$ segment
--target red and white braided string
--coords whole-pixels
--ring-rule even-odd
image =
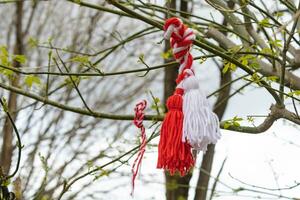
[[[190,52],[192,44],[195,39],[195,35],[192,29],[183,24],[181,20],[175,17],[174,17],[167,20],[164,26],[165,33],[164,35],[165,39],[170,39],[170,42],[175,59],[180,63],[179,72],[176,82],[179,88],[181,88],[180,84],[184,78],[185,78],[193,74],[192,63],[193,65],[193,57]]]
[[[140,129],[141,133],[141,145],[140,145],[138,154],[132,166],[132,190],[131,195],[133,195],[135,183],[135,179],[138,173],[142,160],[145,151],[146,145],[146,139],[145,128],[143,124],[143,120],[145,115],[144,111],[147,105],[147,104],[146,100],[142,100],[144,101],[139,102],[134,109],[135,113],[134,121],[133,122],[136,127]]]

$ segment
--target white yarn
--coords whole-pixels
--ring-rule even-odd
[[[183,112],[184,116],[182,142],[188,141],[195,150],[202,151],[205,153],[207,149],[207,145],[212,143],[215,144],[220,137],[219,122],[218,118],[215,113],[211,109],[208,101],[204,93],[200,90],[197,78],[193,74],[182,81],[182,86],[185,92],[183,96]]]
[[[174,31],[175,29],[174,25],[170,25],[167,30],[166,30],[164,34],[164,38],[168,40],[170,39],[171,35]]]

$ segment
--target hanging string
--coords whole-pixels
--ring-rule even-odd
[[[141,133],[141,144],[138,151],[138,154],[132,166],[132,190],[131,195],[133,195],[134,191],[135,184],[135,180],[142,162],[143,156],[145,152],[146,144],[146,139],[145,128],[143,124],[144,114],[145,116],[144,111],[147,105],[147,103],[144,99],[143,101],[139,102],[134,109],[135,113],[135,116],[133,122],[136,127],[140,129]]]

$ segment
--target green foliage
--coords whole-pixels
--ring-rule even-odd
[[[13,57],[13,61],[14,59],[15,61],[20,63],[21,64],[25,64],[27,60],[28,59],[24,56],[26,55],[14,55]]]
[[[282,41],[277,39],[275,40],[269,40],[268,43],[274,47],[281,48],[282,46]]]
[[[83,64],[89,64],[90,63],[89,58],[88,56],[80,56],[78,55],[74,57],[69,60],[69,61],[74,62],[80,63]]]
[[[228,70],[233,71],[235,71],[237,67],[236,66],[236,65],[226,60],[224,62],[224,66],[222,70],[222,73],[225,74]]]
[[[165,108],[163,104],[162,104],[160,99],[157,96],[156,98],[150,90],[149,93],[150,94],[153,101],[150,108],[155,111],[156,111],[159,116],[161,114],[159,113],[164,113]]]
[[[226,120],[224,123],[224,129],[227,129],[232,126],[236,127],[240,127],[240,123],[238,122],[243,121],[243,118],[241,118],[236,116],[232,119]]]
[[[199,63],[201,64],[205,62],[207,59],[207,57],[201,57],[203,58],[199,59]]]
[[[250,80],[255,83],[260,84],[261,80],[261,79],[257,73],[255,73],[251,75]]]
[[[9,61],[9,54],[6,47],[4,46],[0,46],[0,64],[4,66],[10,66],[11,64]]]
[[[51,44],[54,38],[52,36],[48,37],[47,42],[47,43],[51,45],[49,46],[53,46]]]
[[[254,118],[250,116],[248,116],[247,119],[248,122],[253,123],[254,122]]]
[[[172,50],[173,49],[169,49],[168,51],[161,53],[161,57],[166,60],[167,59],[172,58],[173,55]]]
[[[153,100],[154,101],[151,105],[151,109],[155,110],[159,108],[158,103],[159,105],[161,101],[160,100],[158,97],[154,97]]]
[[[270,28],[274,25],[270,24],[269,20],[270,22],[270,19],[268,18],[264,18],[264,19],[258,22],[258,25],[261,27],[268,28]]]
[[[97,175],[95,175],[94,180],[94,181],[104,176],[109,176],[111,172],[111,171],[106,170],[102,169],[99,170],[101,170],[99,174]]]
[[[29,37],[28,41],[28,45],[32,48],[37,47],[39,43],[40,42],[36,39],[32,37]]]
[[[143,61],[145,56],[144,55],[143,53],[139,55],[139,60]]]
[[[251,54],[246,54],[244,55],[239,57],[237,60],[242,64],[256,70],[259,69],[259,65],[257,61],[256,56]],[[250,51],[250,49],[246,48],[244,49],[245,48],[241,45],[236,45],[228,50],[228,53],[232,54],[232,56],[236,55],[237,53],[243,49],[245,50],[246,51]],[[236,65],[230,62],[225,60],[224,63],[224,67],[222,71],[222,73],[226,73],[228,70],[233,71],[235,71],[237,67]],[[254,45],[250,46],[253,48],[256,48],[256,46]]]
[[[33,84],[38,85],[42,84],[41,83],[41,81],[39,77],[33,75],[29,75],[25,77],[25,81],[24,79],[26,85],[30,88],[31,88]]]
[[[0,46],[0,65],[4,66],[1,68],[0,69],[0,73],[8,77],[9,78],[11,78],[14,73],[13,71],[9,69],[5,69],[4,67],[11,68],[13,68],[13,61],[15,61],[21,64],[25,64],[27,60],[26,56],[24,55],[15,55],[9,54],[8,50],[7,50],[6,46]]]
[[[14,73],[12,70],[6,69],[0,69],[0,73],[8,77],[9,78],[11,78]]]
[[[65,84],[69,85],[70,86],[74,86],[73,83],[73,82],[77,85],[80,83],[81,77],[75,76],[69,76],[71,77],[67,77],[65,80]]]
[[[266,81],[270,84],[273,82],[277,82],[279,79],[279,77],[275,76],[268,76],[267,78],[266,76]]]
[[[253,55],[249,53],[239,57],[237,60],[242,64],[246,66],[255,70],[258,70],[259,68],[259,64],[258,64],[256,55]],[[233,71],[235,71],[237,67],[236,65],[226,60],[224,62],[224,67],[222,71],[222,73],[226,73],[228,70]],[[228,50],[228,53],[232,54],[232,56],[236,55],[239,51],[243,49],[243,47],[242,45],[236,45]],[[246,51],[250,51],[249,47],[244,49]],[[254,45],[250,46],[253,48],[256,48],[256,46]]]
[[[38,155],[42,164],[43,169],[45,172],[47,174],[49,170],[49,166],[48,166],[46,158],[42,155],[41,154],[40,152]]]
[[[8,112],[8,106],[7,101],[5,97],[2,97],[3,106],[2,104],[2,106],[4,111],[7,112]]]
[[[3,179],[1,186],[7,187],[8,186],[11,184],[11,180],[9,179],[5,179],[4,181]]]
[[[92,160],[90,160],[87,162],[88,170],[89,172],[94,166],[94,164]]]
[[[300,90],[296,90],[289,92],[288,95],[291,96],[300,96]]]
[[[276,11],[278,12],[274,12],[273,15],[277,20],[281,17],[284,16],[284,12]]]
[[[276,54],[277,53],[273,52],[271,48],[263,48],[261,51],[261,53],[267,54],[275,56]],[[260,57],[261,57],[261,56],[260,55]]]
[[[243,56],[238,59],[238,61],[242,63],[242,64],[251,68],[255,70],[258,70],[259,69],[259,65],[257,61],[255,60],[257,60],[255,55],[247,54]]]

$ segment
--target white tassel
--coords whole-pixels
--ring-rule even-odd
[[[205,153],[207,149],[207,145],[213,143],[214,145],[221,136],[219,128],[219,119],[209,106],[209,103],[204,93],[200,90],[199,83],[197,79],[193,74],[183,80],[182,85],[185,92],[183,96],[183,112],[184,116],[182,140],[182,142],[188,141],[195,150],[202,151]]]

